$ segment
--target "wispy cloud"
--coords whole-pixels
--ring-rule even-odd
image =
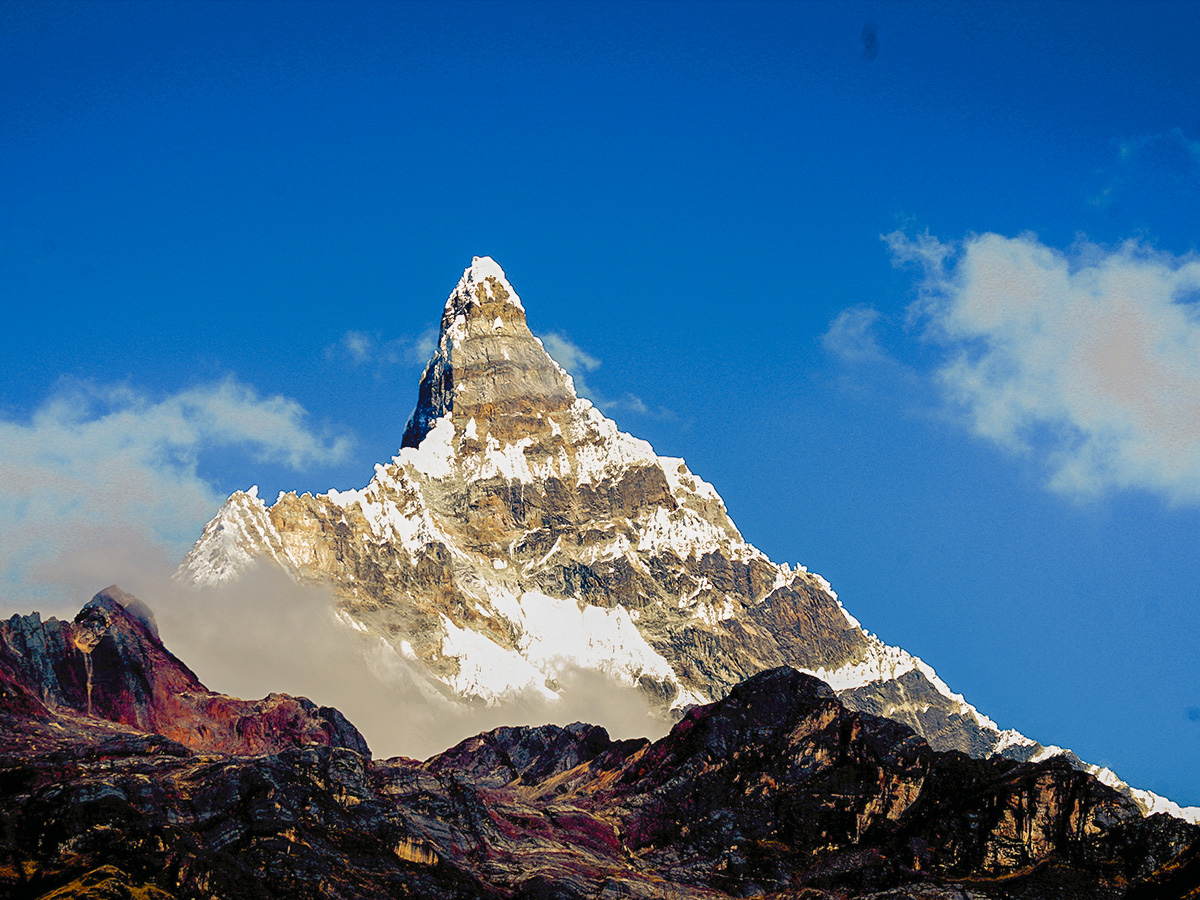
[[[673,412],[663,407],[651,407],[638,396],[629,392],[618,398],[607,397],[593,389],[586,379],[585,373],[596,371],[601,365],[600,361],[585,351],[563,334],[552,332],[538,336],[548,353],[572,378],[577,394],[591,400],[599,408],[610,414],[618,412],[630,412],[643,416],[665,420],[673,420],[677,417]]]
[[[374,340],[370,335],[359,331],[347,331],[336,346],[345,351],[353,363],[360,365],[371,361],[375,351]]]
[[[349,449],[349,439],[316,432],[298,402],[282,397],[261,397],[250,387],[231,379],[154,399],[129,387],[70,381],[24,421],[0,419],[0,534],[0,566],[5,592],[44,593],[49,586],[91,589],[122,577],[123,572],[166,566],[197,534],[198,527],[214,512],[222,497],[197,473],[201,453],[216,448],[240,448],[258,460],[280,463],[295,469],[342,459]]]
[[[578,390],[584,391],[583,373],[594,371],[600,367],[600,361],[583,350],[562,334],[551,332],[539,336],[547,351],[555,361],[573,376]]]
[[[960,243],[944,243],[927,234],[912,238],[898,232],[885,236],[896,264],[913,263],[921,267],[920,298],[911,310],[926,335],[950,351],[937,376],[952,398],[966,411],[973,432],[1007,448],[1043,455],[1051,470],[1050,487],[1070,494],[1093,495],[1113,489],[1136,488],[1153,491],[1177,502],[1200,502],[1200,260],[1194,255],[1174,256],[1133,241],[1112,248],[1081,242],[1065,251],[1048,246],[1029,233],[1012,239],[994,234],[971,236]]]
[[[878,343],[874,329],[880,317],[878,310],[868,306],[856,306],[841,311],[834,319],[822,337],[822,343],[826,351],[848,362],[854,363],[883,361],[888,357]]]
[[[425,364],[435,351],[438,333],[436,329],[430,328],[418,336],[384,339],[379,333],[356,330],[348,330],[333,344],[325,348],[326,359],[346,361],[357,367],[369,367],[374,369],[377,376],[381,377],[386,369],[400,365],[413,366]]]

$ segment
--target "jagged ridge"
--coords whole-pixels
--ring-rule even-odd
[[[1109,900],[1131,885],[1136,896],[1174,899],[1195,858],[1200,829],[1162,815],[1143,819],[1134,803],[1058,759],[1033,764],[936,752],[904,725],[847,709],[825,683],[787,667],[756,674],[715,704],[692,708],[662,740],[612,741],[603,729],[588,725],[502,728],[476,736],[423,763],[402,758],[373,763],[366,754],[316,741],[257,755],[202,751],[62,705],[50,720],[32,710],[0,705],[0,893],[15,898],[86,896],[209,898],[487,898],[579,900],[598,897],[683,898],[802,897],[806,900],[917,900],[1068,896],[1075,900]],[[190,678],[190,671],[154,639],[146,608],[111,589],[86,606],[66,633],[79,654],[121,644],[104,673],[114,685]],[[27,649],[5,684],[32,694],[41,690],[41,672],[62,662],[56,641]],[[154,723],[165,732],[185,730],[193,720],[176,721],[164,706]],[[259,709],[246,714],[247,730],[267,731],[270,711]]]

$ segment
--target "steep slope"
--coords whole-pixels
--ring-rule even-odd
[[[997,752],[1028,760],[1052,752],[1014,732],[1004,732],[948,688],[925,663],[867,633],[842,607],[827,582],[804,568],[776,564],[742,538],[713,487],[693,474],[681,459],[658,457],[648,444],[625,433],[575,392],[571,378],[553,361],[527,326],[524,307],[501,268],[490,258],[477,256],[445,303],[438,348],[422,376],[415,411],[404,432],[401,451],[365,488],[317,495],[282,493],[269,508],[252,490],[231,495],[181,565],[177,578],[203,587],[234,579],[255,561],[278,566],[298,581],[332,585],[346,626],[383,638],[398,654],[419,664],[451,696],[495,704],[528,693],[552,698],[574,668],[598,671],[644,691],[660,708],[674,712],[724,696],[738,681],[784,664],[828,680],[850,707],[896,719],[912,727],[935,747],[982,757]],[[1168,802],[1143,792],[1137,799],[1146,810],[1169,809]]]

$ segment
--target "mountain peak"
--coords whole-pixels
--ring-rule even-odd
[[[447,301],[448,309],[453,303],[457,295],[465,294],[467,299],[481,306],[479,295],[480,288],[486,294],[492,295],[496,299],[502,300],[522,310],[522,302],[509,282],[502,267],[490,256],[473,256],[471,265],[465,269],[458,285]]]
[[[740,698],[770,719],[772,695],[818,690],[783,666],[821,678],[851,709],[900,721],[922,734],[935,749],[1034,761],[1062,751],[1000,728],[954,692],[921,660],[863,630],[820,575],[774,562],[740,535],[716,489],[690,472],[683,460],[658,456],[649,444],[623,432],[587,400],[576,397],[571,380],[530,331],[517,293],[493,258],[475,257],[446,301],[438,345],[421,378],[419,398],[396,458],[379,466],[366,488],[316,495],[282,494],[269,509],[252,491],[235,493],[202,534],[178,572],[181,580],[205,586],[235,579],[257,560],[273,564],[294,580],[332,587],[342,624],[385,645],[456,698],[493,704],[531,696],[537,702],[562,696],[576,668],[637,689],[665,716],[725,694],[756,672]],[[1200,817],[1154,796],[1123,787],[1143,809]]]
[[[448,298],[443,313],[438,347],[422,375],[417,406],[403,436],[402,447],[417,448],[438,419],[450,413],[460,431],[471,418],[496,426],[487,430],[505,444],[524,436],[526,427],[537,425],[533,420],[565,410],[577,400],[571,380],[528,329],[523,304],[500,266],[490,257],[474,257]]]

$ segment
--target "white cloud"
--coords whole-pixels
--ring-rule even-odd
[[[414,360],[423,366],[433,355],[437,347],[438,335],[437,329],[429,328],[409,344],[409,360]]]
[[[373,337],[363,332],[355,331],[347,331],[341,339],[340,344],[355,364],[362,364],[370,360],[374,354],[375,349]]]
[[[565,336],[557,333],[551,332],[540,336],[544,347],[551,356],[578,381],[582,378],[580,373],[594,371],[600,367],[600,361],[588,354]]]
[[[314,434],[299,403],[283,397],[261,397],[251,388],[232,379],[153,399],[130,388],[73,382],[66,384],[25,421],[0,420],[0,535],[0,571],[7,600],[19,601],[19,594],[46,596],[48,587],[90,591],[140,570],[157,571],[173,564],[223,499],[197,472],[199,453],[216,447],[241,447],[261,461],[273,461],[297,469],[342,458],[350,447],[347,439]]]
[[[924,234],[913,240],[898,232],[885,237],[897,263],[913,262],[922,266],[921,299],[912,308],[930,336],[952,352],[939,374],[950,395],[966,409],[975,432],[1008,448],[1044,454],[1052,470],[1051,488],[1088,496],[1112,489],[1137,488],[1153,491],[1179,502],[1200,502],[1200,264],[1195,254],[1177,258],[1132,241],[1112,249],[1081,242],[1065,252],[1045,245],[1032,235],[1009,238],[994,234],[972,236],[956,246]]]
[[[887,357],[875,338],[874,327],[880,316],[879,311],[871,307],[859,306],[842,310],[831,323],[829,328],[822,337],[823,346],[827,351],[849,362],[884,361]]]

